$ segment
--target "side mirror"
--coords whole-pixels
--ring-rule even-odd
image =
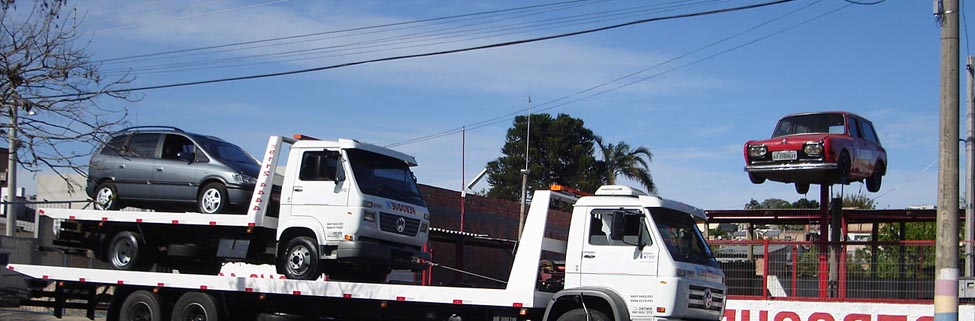
[[[177,158],[181,160],[183,160],[189,163],[191,163],[195,161],[196,157],[195,153],[191,152],[181,152],[177,154]]]

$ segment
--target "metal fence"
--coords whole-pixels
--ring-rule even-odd
[[[812,242],[778,241],[765,240],[755,241],[734,241],[712,240],[711,244],[725,274],[731,297],[769,300],[810,299],[849,301],[921,301],[928,302],[933,301],[935,252],[935,241],[867,242],[846,242],[831,244]]]

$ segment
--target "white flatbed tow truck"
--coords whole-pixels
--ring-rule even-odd
[[[503,289],[472,288],[315,280],[293,280],[273,277],[178,274],[154,272],[120,271],[13,264],[6,267],[39,281],[56,282],[59,293],[75,291],[95,301],[97,289],[114,288],[108,302],[108,320],[318,320],[322,319],[371,320],[513,321],[524,320],[556,321],[721,320],[726,302],[724,277],[694,222],[704,218],[703,211],[684,204],[647,195],[624,186],[603,186],[595,195],[578,198],[547,190],[534,193],[509,277]],[[567,241],[545,238],[550,202],[555,197],[575,200]],[[541,258],[554,256],[557,268],[540,269]],[[87,308],[92,317],[98,302],[73,305]],[[65,298],[56,298],[56,302],[66,302]]]

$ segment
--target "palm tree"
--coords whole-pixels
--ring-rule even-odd
[[[647,147],[641,146],[631,150],[629,145],[622,141],[616,144],[604,144],[601,137],[596,136],[595,141],[602,153],[603,158],[602,163],[602,174],[606,183],[611,185],[616,183],[616,177],[621,176],[637,181],[643,185],[651,194],[656,194],[656,188],[651,176],[648,164],[652,158],[652,154]]]

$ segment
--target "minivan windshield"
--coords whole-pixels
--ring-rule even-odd
[[[831,113],[827,114],[808,114],[785,117],[779,121],[773,133],[772,138],[789,135],[808,134],[824,133],[833,134],[844,134],[846,129],[843,114],[836,114]]]
[[[670,254],[676,261],[690,263],[707,265],[717,267],[718,265],[711,251],[695,223],[687,213],[665,208],[650,208],[649,210],[653,219]]]
[[[397,200],[420,206],[426,206],[418,190],[414,176],[405,162],[391,157],[367,151],[356,149],[347,150],[355,178],[361,191],[366,194]]]
[[[198,137],[198,141],[204,146],[200,146],[211,156],[225,162],[252,165],[259,165],[259,162],[249,154],[238,146],[225,141],[204,137]]]

